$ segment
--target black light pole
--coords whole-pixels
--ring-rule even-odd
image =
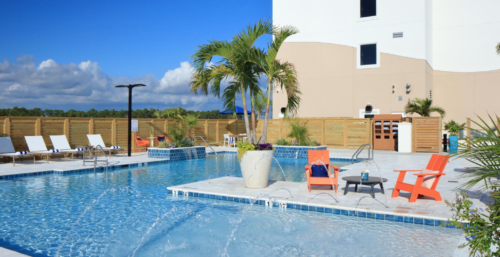
[[[143,84],[132,84],[130,85],[118,85],[114,87],[121,88],[125,88],[125,87],[129,89],[129,93],[128,110],[128,155],[130,158],[131,154],[131,126],[132,106],[132,90],[134,87],[141,86],[147,86]]]

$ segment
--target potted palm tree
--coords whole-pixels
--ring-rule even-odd
[[[246,144],[239,144],[245,154],[240,154],[240,160],[245,186],[255,188],[266,187],[274,151],[270,150],[271,146],[267,142],[267,130],[269,114],[269,109],[271,105],[271,94],[273,87],[278,87],[287,92],[287,112],[294,113],[297,109],[300,101],[297,77],[293,64],[277,59],[277,54],[285,39],[299,32],[293,27],[284,27],[280,28],[274,27],[270,21],[261,21],[249,26],[230,41],[220,41],[214,40],[205,45],[200,46],[192,57],[195,71],[190,85],[191,91],[195,93],[200,92],[206,95],[210,94],[222,98],[226,109],[231,109],[237,96],[241,97],[244,110],[245,129],[249,140]],[[256,104],[260,99],[265,101],[265,113],[263,130],[258,145],[252,145],[257,143],[255,114]],[[267,51],[254,46],[256,40],[260,37],[266,35],[274,35],[273,40],[268,46]],[[266,182],[255,186],[249,185],[245,178],[250,178],[249,176],[262,178]],[[267,76],[267,96],[263,93],[259,86],[259,78]],[[247,97],[249,97],[252,116],[252,131],[250,127],[250,123],[247,113]],[[221,92],[223,88],[221,82],[231,80],[230,85],[225,88],[222,95]],[[260,155],[252,152],[261,152],[261,157],[250,158],[250,155]],[[217,63],[210,63],[214,57],[221,58]],[[257,148],[261,151],[253,151]],[[268,163],[262,166],[263,162]]]
[[[436,106],[432,106],[432,100],[427,98],[424,99],[416,98],[415,99],[408,103],[405,107],[405,113],[410,115],[416,113],[422,116],[423,117],[430,117],[430,113],[435,112],[439,113],[443,118],[445,115],[445,110],[441,108]]]
[[[271,144],[253,144],[246,142],[237,142],[238,150],[238,158],[240,162],[240,166],[242,173],[243,183],[246,188],[264,188],[268,186],[269,175],[274,154],[274,151]]]
[[[450,133],[449,140],[449,152],[452,153],[457,153],[458,147],[458,135],[460,131],[464,129],[466,123],[460,124],[453,120],[452,120],[448,122],[445,122],[445,130],[446,130]]]

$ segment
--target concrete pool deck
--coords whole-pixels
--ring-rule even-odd
[[[375,151],[374,156],[375,163],[379,166],[382,177],[389,179],[384,185],[385,195],[381,193],[379,188],[375,187],[376,199],[389,206],[389,209],[370,197],[370,187],[360,186],[357,193],[351,189],[344,195],[345,182],[342,177],[358,175],[362,169],[367,168],[371,171],[371,176],[380,176],[376,164],[367,165],[363,163],[350,164],[343,167],[344,171],[339,174],[339,188],[338,193],[324,187],[313,188],[312,193],[308,192],[306,183],[277,181],[265,189],[250,189],[242,188],[242,178],[221,178],[172,187],[181,191],[187,187],[201,191],[205,193],[233,195],[239,197],[257,197],[263,194],[268,194],[272,191],[279,188],[288,188],[293,195],[290,199],[289,193],[283,190],[272,192],[270,196],[274,198],[284,200],[288,197],[287,202],[292,202],[300,204],[308,204],[334,206],[350,209],[355,209],[397,214],[403,216],[410,215],[416,217],[430,217],[438,219],[446,219],[451,218],[452,214],[444,201],[438,202],[430,198],[418,199],[416,203],[408,203],[409,193],[403,191],[398,198],[391,198],[392,191],[399,173],[392,171],[398,169],[421,169],[425,167],[432,154],[428,153],[400,153],[389,151]],[[32,161],[17,162],[15,167],[10,163],[0,163],[0,176],[39,172],[52,170],[64,173],[74,170],[94,168],[90,162],[83,168],[81,159],[67,160],[54,158],[47,164],[45,160],[39,160],[35,166]],[[455,198],[456,187],[467,180],[459,177],[465,168],[474,166],[464,159],[450,160],[445,170],[446,176],[442,177],[437,188],[443,199],[451,201]],[[163,160],[148,158],[146,153],[133,153],[131,157],[116,155],[109,159],[109,166],[118,166],[141,163],[151,163]],[[345,158],[351,158],[355,150],[347,149],[330,149],[330,157]],[[486,195],[473,191],[469,193],[477,207],[484,207],[489,198]],[[235,147],[212,147],[217,152],[236,151]],[[417,177],[408,173],[405,179],[406,183],[414,183]],[[330,196],[322,193],[328,193],[334,196],[339,202],[335,202]],[[213,152],[208,147],[207,153]],[[102,163],[97,163],[102,167]]]
[[[468,180],[460,177],[466,167],[474,167],[473,164],[463,159],[452,159],[448,164],[445,170],[446,175],[442,177],[438,185],[437,189],[441,194],[443,201],[436,201],[431,198],[420,198],[414,203],[409,202],[410,193],[401,191],[400,196],[396,198],[391,197],[399,173],[392,171],[398,169],[419,170],[426,167],[432,153],[399,153],[391,151],[374,151],[374,158],[375,162],[371,164],[362,163],[350,164],[343,167],[344,171],[339,174],[339,189],[337,193],[327,187],[314,187],[309,194],[306,182],[295,182],[273,181],[268,188],[260,189],[250,189],[244,188],[242,178],[226,177],[169,187],[168,189],[209,194],[222,195],[245,198],[256,198],[265,199],[270,197],[282,202],[303,205],[310,205],[343,209],[416,217],[426,219],[446,220],[452,217],[452,213],[444,200],[453,201],[457,192],[456,188]],[[381,176],[389,180],[384,183],[385,195],[376,185],[375,192],[377,201],[370,196],[370,187],[360,185],[358,192],[354,192],[353,187],[349,188],[348,193],[344,195],[345,183],[343,177],[360,175],[361,170],[366,168],[371,171],[370,175],[379,177],[379,169]],[[471,190],[469,194],[476,206],[483,209],[490,197],[477,191]],[[329,149],[331,158],[351,158],[355,151],[350,149]],[[417,177],[408,172],[405,178],[406,183],[414,183]],[[236,151],[231,147],[217,147],[216,151],[222,150],[227,151]],[[284,187],[289,190],[292,196],[285,190],[276,190]],[[329,195],[323,193],[329,193],[337,199],[338,203]],[[386,208],[380,201],[390,208]]]

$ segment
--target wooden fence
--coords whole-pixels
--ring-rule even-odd
[[[442,117],[412,117],[412,152],[435,152],[437,153],[442,152]]]
[[[106,145],[117,145],[127,148],[127,138],[128,120],[124,118],[82,118],[22,117],[0,117],[0,134],[5,134],[11,136],[16,151],[28,150],[24,136],[42,135],[49,150],[53,147],[49,135],[66,135],[72,148],[88,145],[87,134],[101,134]],[[300,120],[306,123],[312,139],[331,148],[356,148],[363,144],[372,143],[372,125],[370,119],[340,118],[313,118]],[[224,134],[236,134],[245,133],[244,120],[199,120],[194,133],[201,136],[211,145],[222,145]],[[168,135],[169,124],[175,120],[157,119],[138,119],[138,132],[133,132],[132,136],[139,136],[144,139],[151,136]],[[286,137],[290,130],[290,121],[282,119],[273,119],[268,121],[268,131],[267,136],[268,142],[274,143],[277,139]],[[261,134],[265,120],[257,120],[257,139]],[[202,145],[201,140],[197,139],[198,143]]]

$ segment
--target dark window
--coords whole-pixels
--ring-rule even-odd
[[[361,18],[374,16],[378,15],[376,13],[376,0],[360,0],[360,16]]]
[[[370,44],[366,45],[361,45],[360,53],[361,57],[360,61],[361,65],[370,65],[377,64],[377,51],[376,44]]]

